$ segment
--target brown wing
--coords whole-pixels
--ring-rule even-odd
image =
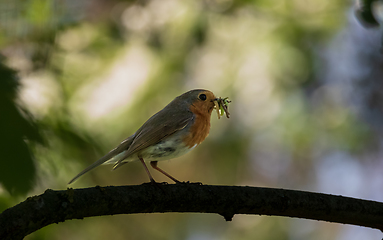
[[[154,115],[149,119],[140,127],[135,134],[135,138],[129,148],[124,155],[125,157],[116,163],[114,168],[117,168],[122,162],[126,158],[131,155],[159,142],[166,137],[171,135],[180,130],[186,127],[193,122],[193,112],[186,110],[180,111],[176,108],[173,108],[170,104],[159,112]]]

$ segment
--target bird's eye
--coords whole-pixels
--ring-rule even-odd
[[[208,97],[204,94],[200,94],[199,97],[200,100],[205,101],[207,98]]]

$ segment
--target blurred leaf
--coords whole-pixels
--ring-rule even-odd
[[[372,4],[378,0],[361,0],[355,11],[355,14],[357,18],[362,25],[367,28],[370,27],[377,27],[379,26],[379,22],[378,22],[373,14],[372,8]]]
[[[41,26],[46,25],[46,23],[52,19],[51,13],[52,14],[53,13],[52,8],[52,1],[38,0],[31,0],[33,1],[29,1],[29,5],[27,7],[26,17],[33,24]]]
[[[32,154],[29,150],[25,140],[42,141],[36,127],[33,123],[27,111],[23,110],[17,106],[14,101],[18,85],[18,81],[16,77],[16,73],[12,70],[0,63],[0,77],[3,81],[0,81],[0,110],[1,114],[0,121],[0,154],[1,158],[0,163],[0,181],[7,191],[14,195],[22,194],[26,194],[33,186],[36,175],[36,170]]]

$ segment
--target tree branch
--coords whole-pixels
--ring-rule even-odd
[[[47,225],[71,219],[82,219],[86,217],[106,215],[138,213],[171,212],[193,212],[216,213],[221,215],[229,222],[235,214],[251,214],[284,216],[326,221],[363,226],[383,230],[383,203],[346,197],[325,194],[279,189],[250,187],[201,185],[188,183],[167,185],[157,185],[145,184],[137,186],[97,187],[82,189],[71,189],[56,191],[48,189],[43,194],[29,198],[15,206],[6,210],[0,214],[0,239],[22,239],[27,235]]]

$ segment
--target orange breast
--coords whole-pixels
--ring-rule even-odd
[[[204,103],[196,103],[192,105],[191,105],[190,109],[195,115],[195,119],[193,125],[191,126],[189,134],[183,139],[183,142],[190,148],[201,143],[208,136],[210,128],[210,122],[211,110],[201,106],[198,105]]]

